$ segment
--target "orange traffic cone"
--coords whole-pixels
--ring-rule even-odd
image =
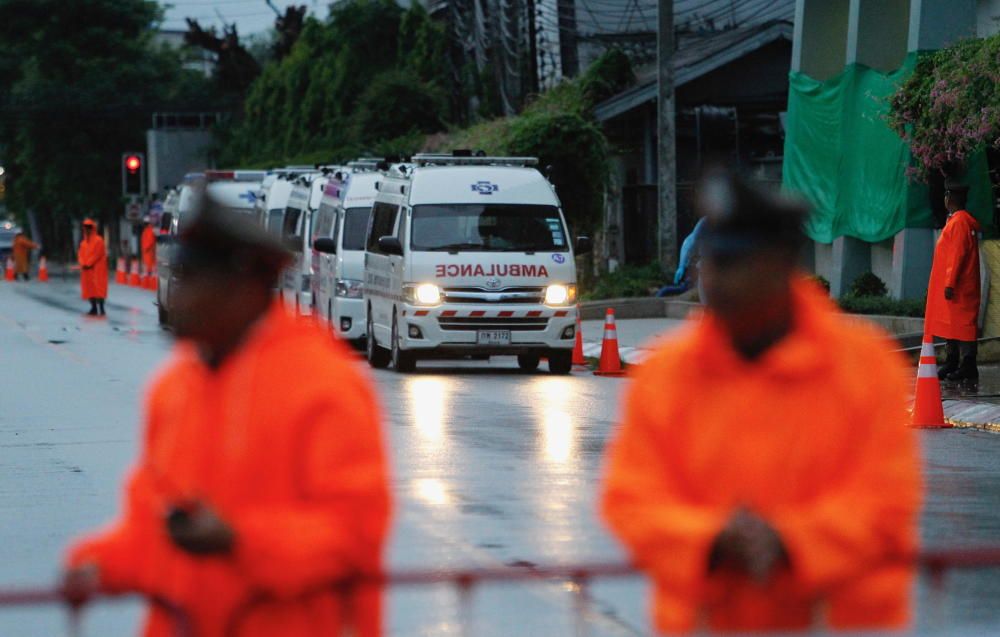
[[[115,278],[115,283],[123,285],[127,283],[127,278],[126,269],[125,258],[120,256],[117,260],[117,264]]]
[[[40,257],[39,261],[38,280],[41,282],[49,282],[49,275],[47,267],[47,261],[45,257]]]
[[[141,279],[139,271],[139,263],[137,259],[132,261],[130,271],[128,282],[128,285],[135,287],[141,287]]]
[[[613,308],[608,308],[606,313],[605,330],[602,345],[602,349],[599,367],[593,374],[603,376],[624,376],[626,372],[622,369],[617,336],[614,312]]]
[[[582,323],[578,306],[576,320],[576,334],[572,357],[572,364],[573,368],[579,371],[583,371],[588,369],[588,365],[583,353]]]
[[[911,427],[918,428],[951,428],[951,424],[946,422],[944,418],[940,384],[937,373],[937,367],[932,337],[925,336],[921,351],[917,374],[916,390],[911,422]]]
[[[15,281],[14,263],[12,258],[8,257],[6,261],[4,277],[6,281]]]

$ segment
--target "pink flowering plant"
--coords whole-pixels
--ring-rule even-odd
[[[920,56],[913,73],[891,98],[888,119],[889,126],[909,144],[916,165],[908,171],[911,176],[925,179],[934,172],[943,173],[963,164],[972,153],[984,148],[1000,149],[1000,35],[988,38],[965,40],[949,48]]]

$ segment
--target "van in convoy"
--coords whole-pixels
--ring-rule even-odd
[[[293,307],[297,313],[304,313],[313,306],[312,289],[313,265],[311,243],[312,226],[316,210],[319,206],[328,177],[321,173],[311,173],[295,177],[282,222],[282,237],[285,244],[292,253],[294,258],[293,263],[283,272],[281,284],[281,298],[289,307]]]
[[[263,171],[223,170],[209,170],[204,172],[205,184],[205,193],[220,206],[235,212],[249,215],[253,213],[254,206],[261,183],[267,174]]]
[[[367,312],[367,358],[373,367],[392,365],[400,372],[413,370],[418,359],[474,356],[515,355],[522,370],[536,370],[542,358],[547,358],[550,373],[563,374],[570,372],[577,311],[575,255],[590,250],[590,239],[580,236],[573,246],[553,185],[536,169],[533,158],[476,157],[458,153],[452,155],[416,155],[412,165],[398,166],[380,180],[367,232],[363,291]]]
[[[361,344],[366,333],[365,316],[365,304],[362,293],[366,236],[371,209],[377,193],[376,185],[383,176],[376,161],[356,161],[332,173],[326,185],[313,225],[313,290],[315,309],[341,337],[357,345]]]
[[[160,324],[164,325],[167,321],[171,289],[177,276],[172,267],[172,253],[171,244],[178,233],[181,223],[195,210],[205,185],[204,173],[187,173],[183,179],[181,184],[167,193],[163,203],[163,212],[160,218],[157,249],[156,253],[158,286],[156,302]]]
[[[290,166],[268,170],[255,194],[255,200],[253,214],[258,223],[263,227],[269,227],[269,217],[273,211],[277,230],[281,228],[280,218],[283,214],[287,201],[286,197],[291,191],[284,188],[279,189],[271,201],[272,205],[268,205],[272,186],[280,179],[288,181],[299,175],[318,172],[315,167]]]

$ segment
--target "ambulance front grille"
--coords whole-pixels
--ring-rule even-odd
[[[529,317],[525,318],[505,317],[439,317],[438,322],[441,329],[445,331],[468,331],[501,329],[515,331],[543,331],[547,328],[549,319],[545,317]]]
[[[493,303],[512,304],[541,304],[544,300],[545,289],[540,287],[512,287],[494,290],[478,287],[456,287],[442,289],[443,302],[450,304],[457,303],[470,304],[474,303],[485,304]]]

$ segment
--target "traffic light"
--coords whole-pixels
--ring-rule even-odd
[[[121,165],[122,175],[122,190],[123,196],[144,196],[146,191],[145,174],[145,163],[143,153],[137,152],[128,152],[122,154],[122,161]]]

